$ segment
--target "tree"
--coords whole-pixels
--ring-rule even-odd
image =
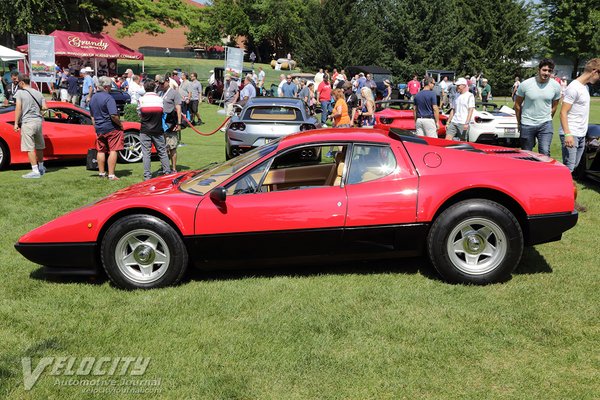
[[[577,73],[580,64],[583,60],[597,56],[600,52],[600,43],[598,31],[600,30],[600,14],[597,1],[591,0],[547,0],[538,9],[542,23],[548,36],[548,43],[552,53],[568,57],[573,60],[573,74]]]
[[[0,13],[3,17],[0,21],[0,35],[7,36],[6,43],[12,47],[25,41],[27,33],[47,34],[57,29],[98,33],[108,24],[120,21],[124,26],[118,30],[118,36],[126,36],[138,32],[147,32],[153,34],[164,32],[164,28],[187,24],[199,15],[196,9],[179,0],[163,0],[157,1],[145,0],[21,0],[16,3],[7,1],[0,2]]]

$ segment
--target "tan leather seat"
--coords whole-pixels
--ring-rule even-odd
[[[337,152],[335,156],[335,163],[325,183],[326,186],[340,186],[345,166],[345,152]]]

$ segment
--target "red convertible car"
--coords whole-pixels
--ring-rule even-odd
[[[157,178],[131,186],[49,222],[21,237],[15,247],[27,259],[62,272],[90,272],[103,267],[114,284],[122,288],[154,288],[178,283],[189,265],[208,269],[239,265],[323,262],[327,256],[349,261],[372,258],[395,258],[426,253],[443,278],[451,282],[485,284],[507,280],[520,261],[523,247],[558,240],[564,232],[575,225],[579,215],[574,211],[575,190],[571,175],[564,165],[537,153],[478,144],[460,143],[434,138],[419,138],[402,131],[364,130],[350,128],[314,130],[284,137],[219,165],[212,165],[205,169]]]
[[[85,158],[89,149],[95,147],[96,136],[90,114],[85,110],[66,102],[48,101],[47,105],[48,109],[44,111],[43,134],[46,146],[44,153],[44,160]],[[10,107],[0,108],[0,170],[4,169],[10,165],[28,163],[27,153],[20,151],[20,133],[13,130],[15,117],[14,106]],[[137,162],[142,159],[141,146],[139,139],[140,124],[135,122],[123,122],[125,134],[125,149],[118,153],[121,162]]]

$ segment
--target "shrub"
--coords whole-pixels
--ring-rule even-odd
[[[140,122],[140,119],[137,110],[137,106],[133,104],[125,104],[124,111],[123,120],[127,121],[136,122]]]

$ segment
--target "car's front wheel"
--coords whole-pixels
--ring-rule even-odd
[[[113,224],[108,230],[101,243],[101,257],[103,266],[111,281],[117,286],[124,289],[149,289],[173,285],[181,279],[187,269],[188,259],[187,250],[178,232],[166,222],[154,216],[138,214],[124,217]]]
[[[134,163],[138,162],[142,160],[142,148],[140,139],[139,132],[124,132],[124,150],[119,151],[118,155],[121,162],[128,163]]]
[[[472,199],[460,202],[443,211],[434,222],[428,236],[428,253],[433,264],[442,277],[448,281],[457,283],[488,284],[507,280],[520,261],[523,249],[523,235],[519,223],[511,212],[503,206],[493,201],[482,199]]]
[[[0,140],[0,170],[4,169],[9,165],[10,161],[10,155],[8,147],[3,140]]]

